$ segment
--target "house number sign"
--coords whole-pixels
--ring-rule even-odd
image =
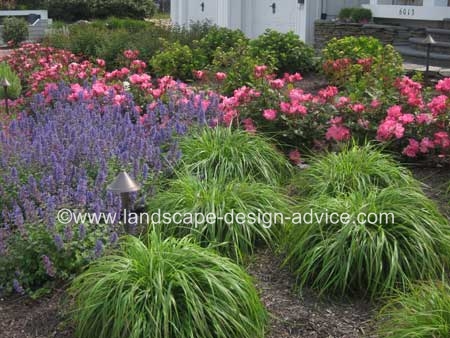
[[[414,16],[415,14],[415,9],[413,8],[400,8],[399,11],[399,15],[402,16]]]

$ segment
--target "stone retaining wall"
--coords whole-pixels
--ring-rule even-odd
[[[348,36],[372,36],[380,40],[385,44],[402,43],[407,43],[409,38],[413,36],[420,36],[424,34],[424,28],[416,28],[396,26],[373,24],[368,24],[346,23],[321,20],[315,21],[315,36],[314,47],[319,50],[323,48],[328,41],[335,37],[339,39]]]

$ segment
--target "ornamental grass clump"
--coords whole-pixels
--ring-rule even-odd
[[[450,332],[450,287],[447,282],[425,282],[414,286],[408,293],[400,293],[388,301],[387,305],[383,307],[380,313],[380,323],[378,333],[380,337],[400,338],[407,337],[426,338],[430,337],[437,338],[445,338],[449,336]]]
[[[450,227],[445,217],[440,214],[435,204],[416,189],[409,187],[393,187],[383,189],[373,188],[369,191],[355,191],[334,197],[324,194],[310,199],[300,206],[300,213],[305,214],[312,210],[318,214],[324,213],[341,215],[349,214],[349,220],[329,221],[324,218],[320,221],[314,220],[308,224],[294,225],[288,235],[286,264],[290,265],[296,276],[300,286],[309,285],[321,293],[344,294],[362,294],[371,298],[385,294],[396,288],[405,290],[411,281],[439,277],[445,267],[450,249]]]
[[[94,263],[76,279],[69,290],[74,297],[74,317],[76,325],[76,336],[86,338],[152,337],[158,338],[252,338],[264,336],[267,315],[251,279],[243,269],[228,259],[220,256],[210,249],[202,248],[192,243],[189,238],[179,239],[170,238],[163,240],[153,231],[146,244],[134,237],[127,238],[122,247],[115,255],[105,256]]]
[[[230,128],[222,127],[204,128],[181,140],[179,145],[182,153],[182,160],[184,164],[192,173],[202,175],[206,177],[235,179],[244,180],[248,179],[273,185],[278,185],[290,175],[291,167],[284,155],[275,148],[268,138],[258,135],[251,134],[243,130],[234,130]]]
[[[269,245],[273,243],[276,236],[279,232],[282,221],[281,215],[287,211],[289,206],[289,200],[275,188],[262,183],[237,180],[228,181],[218,178],[212,178],[206,179],[188,174],[180,174],[178,178],[172,180],[166,190],[161,192],[150,201],[149,208],[150,213],[167,213],[171,215],[179,214],[181,219],[169,224],[162,224],[159,228],[164,234],[179,237],[190,235],[194,238],[203,246],[213,245],[217,247],[218,251],[239,261],[247,255],[252,253],[256,241],[262,241]],[[199,215],[205,215],[205,221],[201,222],[182,215]],[[238,218],[237,214],[244,214],[244,218]],[[214,218],[206,219],[209,214]],[[266,217],[262,217],[262,213],[267,213]]]
[[[353,146],[338,154],[330,154],[312,160],[311,166],[300,174],[299,182],[306,192],[296,211],[303,215],[313,213],[312,218],[290,228],[286,237],[286,263],[292,268],[300,286],[310,285],[321,293],[345,295],[360,294],[373,298],[390,292],[395,288],[406,290],[411,281],[439,277],[447,265],[450,251],[450,226],[447,219],[440,213],[436,205],[425,196],[419,185],[408,172],[387,156],[370,146],[361,147]],[[327,216],[336,215],[333,219]]]
[[[355,144],[348,146],[338,153],[329,153],[322,155],[316,155],[311,158],[309,168],[293,179],[294,185],[298,186],[300,190],[307,194],[318,196],[325,194],[336,198],[340,193],[348,193],[354,191],[370,191],[375,187],[380,189],[392,186],[397,187],[407,186],[411,188],[414,187],[420,190],[420,184],[412,175],[410,171],[397,163],[391,156],[384,153],[380,149],[373,145],[359,146]]]

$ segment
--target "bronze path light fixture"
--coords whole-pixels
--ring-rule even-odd
[[[128,174],[127,172],[123,171],[114,179],[112,183],[107,186],[107,190],[108,190],[114,193],[120,193],[122,206],[123,211],[125,216],[129,210],[131,206],[131,201],[130,194],[138,191],[141,189],[140,185],[133,180]],[[131,229],[126,216],[124,220],[125,232],[131,234]]]
[[[428,34],[428,36],[421,42],[426,45],[427,45],[426,62],[426,71],[425,73],[427,77],[429,73],[430,59],[431,46],[436,44],[436,42],[430,34]]]

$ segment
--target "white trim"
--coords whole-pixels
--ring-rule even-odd
[[[373,17],[380,18],[390,18],[401,19],[418,20],[441,21],[447,18],[450,18],[450,7],[434,6],[412,6],[390,5],[362,5],[363,7],[368,8],[372,11]]]

